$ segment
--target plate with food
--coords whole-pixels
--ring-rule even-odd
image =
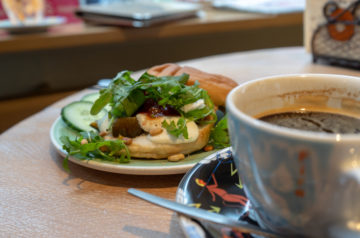
[[[132,76],[130,71],[123,71],[117,74],[107,87],[91,94],[85,95],[81,100],[70,103],[62,108],[61,114],[51,127],[50,135],[52,143],[60,154],[65,157],[63,165],[68,171],[68,160],[86,167],[105,171],[126,174],[153,175],[184,173],[201,160],[217,150],[229,145],[226,118],[218,108],[224,105],[226,94],[237,84],[226,77],[210,74],[188,67],[181,67],[172,63],[152,68],[143,74],[136,81]],[[213,97],[207,89],[209,82],[203,87],[201,82],[209,80],[209,76],[214,78],[221,77],[220,81],[213,80],[213,87],[223,83],[224,94],[221,98],[217,92]],[[231,83],[224,84],[224,79]]]

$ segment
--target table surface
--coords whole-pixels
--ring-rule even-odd
[[[149,204],[126,193],[128,188],[137,188],[168,199],[174,199],[178,184],[183,175],[151,176],[141,176],[114,174],[93,170],[70,163],[71,174],[66,173],[62,167],[63,159],[56,151],[51,144],[49,136],[50,127],[59,114],[62,107],[71,101],[76,100],[90,90],[86,89],[61,100],[41,111],[24,120],[0,135],[0,232],[2,237],[184,237],[176,215],[169,211]],[[294,47],[241,52],[198,59],[184,62],[179,64],[192,66],[208,72],[224,74],[241,83],[255,78],[272,75],[288,73],[321,73],[342,74],[360,76],[360,71],[322,65],[316,65],[312,64],[311,56],[301,47]]]
[[[17,35],[12,35],[0,30],[0,53],[6,53],[36,50],[53,49],[67,47],[73,47],[100,44],[132,42],[142,40],[159,39],[183,36],[191,36],[209,33],[213,33],[251,29],[256,29],[269,27],[302,25],[303,13],[294,13],[274,15],[269,14],[251,13],[241,12],[228,10],[216,9],[204,3],[203,8],[198,15],[198,17],[171,22],[152,27],[139,29],[131,28],[122,28],[118,27],[93,25],[82,23],[73,23],[52,27],[45,33]]]

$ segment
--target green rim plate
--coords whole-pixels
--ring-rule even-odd
[[[178,162],[170,162],[166,160],[132,159],[129,163],[123,164],[100,160],[101,159],[89,160],[83,160],[72,156],[68,157],[70,161],[80,165],[98,170],[122,174],[145,175],[158,175],[181,174],[186,172],[192,168],[197,163],[216,151],[216,150],[208,152],[200,152],[189,155],[183,160]],[[60,116],[53,124],[50,131],[51,142],[62,157],[66,157],[66,151],[62,149],[62,144],[59,138],[62,136],[69,136],[70,138],[74,138],[79,135],[77,132],[66,126]]]

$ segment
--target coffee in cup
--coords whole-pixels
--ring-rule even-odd
[[[308,109],[302,108],[295,110],[285,110],[282,112],[268,112],[261,115],[255,116],[260,120],[276,125],[294,129],[318,132],[340,134],[360,134],[360,118],[349,116],[337,111],[331,112],[333,111],[318,109]]]

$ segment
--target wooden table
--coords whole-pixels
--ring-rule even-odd
[[[49,137],[50,126],[59,115],[61,107],[74,100],[78,99],[90,90],[83,90],[59,101],[40,112],[30,117],[3,133],[0,137],[0,231],[1,237],[184,237],[176,215],[169,211],[146,203],[127,194],[127,189],[132,187],[140,189],[168,199],[174,199],[178,184],[183,175],[153,176],[135,176],[107,173],[86,168],[70,163],[71,175],[64,171],[62,167],[62,159],[51,145]],[[311,56],[305,53],[304,49],[299,47],[254,51],[221,55],[184,62],[180,63],[192,66],[205,71],[223,74],[231,77],[240,83],[259,77],[287,73],[324,73],[354,75],[360,76],[359,71],[322,65],[312,65]]]

